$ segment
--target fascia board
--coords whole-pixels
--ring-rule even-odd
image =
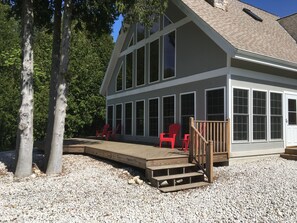
[[[289,61],[286,61],[270,57],[262,55],[247,51],[242,50],[238,50],[234,57],[233,58],[240,60],[251,62],[268,66],[286,70],[290,71],[297,72],[297,64]]]
[[[106,91],[110,81],[114,72],[114,70],[118,61],[120,53],[126,39],[129,27],[128,25],[125,25],[125,29],[127,30],[123,31],[121,30],[113,50],[111,58],[109,62],[108,67],[106,71],[105,75],[100,88],[100,94],[106,96]]]

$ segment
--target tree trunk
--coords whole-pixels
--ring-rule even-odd
[[[33,49],[32,44],[33,34],[33,0],[25,0],[21,3],[23,3],[22,26],[22,60],[21,83],[21,106],[19,112],[19,120],[17,138],[17,157],[15,175],[17,177],[25,177],[31,175],[32,171],[32,164],[33,142],[33,110],[34,106],[33,99]]]
[[[54,119],[57,91],[57,79],[59,74],[60,58],[61,33],[61,8],[62,0],[55,0],[54,4],[55,12],[54,16],[53,33],[52,59],[51,70],[50,93],[48,112],[48,121],[47,125],[46,138],[44,148],[45,153],[46,161],[44,166],[46,167],[49,159],[49,156],[53,134]]]
[[[57,97],[56,102],[55,117],[53,129],[53,135],[51,145],[51,149],[50,153],[49,160],[46,172],[48,174],[58,174],[62,172],[62,165],[63,143],[64,137],[65,123],[67,103],[67,88],[66,77],[68,70],[69,56],[71,29],[72,4],[71,0],[65,0],[64,7],[63,23],[62,32],[61,48],[60,61],[60,71],[58,76],[57,89]]]

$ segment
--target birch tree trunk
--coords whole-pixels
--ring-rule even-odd
[[[61,33],[61,8],[62,0],[55,0],[54,4],[55,10],[54,16],[53,33],[52,59],[51,70],[50,93],[48,112],[48,121],[47,125],[46,138],[44,147],[46,159],[45,167],[46,167],[49,159],[49,155],[51,146],[51,143],[53,135],[54,117],[56,103],[57,91],[57,79],[59,74],[60,58]]]
[[[60,60],[60,71],[58,76],[57,85],[57,95],[55,113],[55,117],[53,129],[53,135],[51,145],[51,149],[46,174],[58,174],[62,172],[62,165],[63,143],[64,137],[65,123],[67,103],[67,87],[66,76],[68,71],[69,55],[71,33],[71,29],[72,4],[71,0],[65,0],[64,5],[64,12],[63,19],[62,34]]]
[[[33,108],[34,104],[33,99],[33,49],[32,44],[33,34],[33,0],[23,0],[22,5],[22,60],[21,83],[21,106],[19,112],[19,120],[17,138],[17,149],[16,147],[17,157],[15,175],[17,177],[25,177],[31,175],[32,171],[32,164],[33,142]]]

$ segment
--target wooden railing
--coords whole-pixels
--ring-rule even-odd
[[[190,117],[190,139],[189,154],[190,162],[195,162],[204,172],[207,177],[209,182],[213,182],[213,154],[227,154],[228,159],[230,155],[230,124],[229,120],[225,121],[197,121]]]

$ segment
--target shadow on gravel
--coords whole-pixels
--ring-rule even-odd
[[[7,168],[8,172],[13,172],[15,171],[16,159],[16,152],[17,151],[14,150],[10,151],[0,152],[0,162],[4,163]],[[40,168],[42,168],[44,161],[45,156],[44,155],[43,151],[38,149],[34,149],[33,152],[33,163],[34,163]]]

